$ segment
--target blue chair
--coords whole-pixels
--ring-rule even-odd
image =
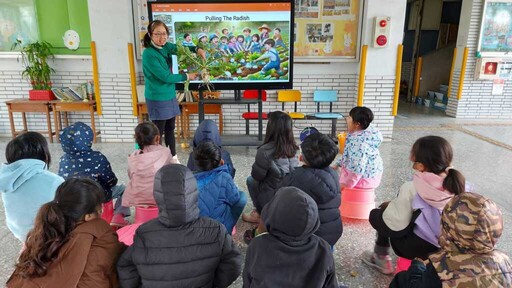
[[[331,136],[335,138],[336,130],[336,121],[343,118],[343,115],[339,113],[333,113],[332,109],[333,103],[337,101],[337,92],[332,90],[318,90],[314,92],[314,100],[317,106],[317,112],[311,116],[316,119],[332,119]],[[329,103],[329,112],[320,112],[320,103]]]

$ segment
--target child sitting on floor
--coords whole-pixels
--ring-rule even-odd
[[[347,118],[348,135],[346,139],[344,151],[342,157],[336,166],[341,167],[340,172],[340,183],[342,187],[361,189],[374,189],[380,185],[383,169],[383,163],[378,149],[383,140],[382,135],[378,129],[370,125],[374,118],[372,111],[366,107],[355,107],[351,109]]]
[[[302,287],[306,288],[325,287],[338,288],[336,276],[334,258],[328,243],[314,234],[320,226],[320,222],[318,213],[319,209],[311,197],[296,187],[283,187],[278,190],[273,198],[263,209],[261,216],[267,232],[262,233],[252,240],[247,250],[243,274],[243,287]]]
[[[372,226],[377,232],[377,238],[373,251],[365,251],[362,257],[363,262],[385,274],[390,274],[394,272],[389,254],[390,244],[397,256],[412,260],[416,258],[427,259],[428,255],[439,250],[439,244],[438,240],[441,230],[441,214],[444,207],[455,195],[459,195],[465,191],[465,180],[463,175],[452,167],[453,151],[448,141],[441,137],[435,136],[425,136],[416,141],[411,150],[410,159],[413,163],[414,174],[413,181],[403,184],[396,199],[385,203],[370,212],[369,221]]]
[[[224,225],[229,233],[231,233],[245,207],[247,200],[246,194],[238,189],[231,176],[226,165],[221,157],[221,149],[212,141],[204,141],[196,148],[195,155],[195,162],[200,172],[195,172],[199,193],[199,197],[198,204],[201,216],[208,217],[218,221]]]
[[[129,181],[124,192],[122,200],[122,206],[127,207],[141,205],[156,205],[153,194],[154,176],[162,166],[175,162],[173,159],[169,149],[160,144],[160,134],[156,125],[151,122],[139,123],[135,129],[135,138],[139,149],[133,152],[128,158],[128,171]]]
[[[124,226],[129,223],[123,218],[130,215],[130,208],[122,206],[122,196],[125,189],[125,185],[117,185],[118,180],[108,160],[101,152],[92,150],[92,144],[94,137],[92,129],[87,125],[82,122],[77,122],[63,129],[60,133],[59,137],[64,154],[59,161],[59,169],[58,174],[65,179],[77,176],[88,177],[96,181],[103,187],[105,195],[105,203],[113,199],[117,199],[115,206],[114,216],[111,224],[117,226]]]
[[[512,287],[512,262],[508,255],[495,249],[496,244],[503,233],[503,221],[502,214],[499,208],[494,202],[483,196],[471,192],[467,192],[456,196],[445,206],[441,218],[441,234],[439,238],[440,251],[430,255],[426,261],[413,260],[409,270],[398,273],[393,280],[389,287],[393,288],[408,287],[428,288],[455,287]]]
[[[145,223],[137,229],[133,244],[123,254],[117,263],[117,267],[120,281],[120,287],[217,287],[222,288],[227,287],[236,280],[241,271],[242,255],[223,225],[212,219],[205,217],[200,217],[198,206],[198,192],[195,177],[187,167],[177,164],[170,164],[161,168],[155,175],[154,195],[159,211],[158,218]]]
[[[343,231],[339,208],[341,201],[340,186],[338,181],[339,177],[336,171],[330,168],[330,165],[338,154],[338,146],[326,135],[318,132],[308,135],[301,144],[301,154],[298,159],[304,163],[304,165],[295,169],[281,181],[280,187],[291,186],[298,188],[313,198],[318,207],[318,213],[320,221],[320,228],[314,233],[328,242],[332,248],[341,236]]]
[[[247,179],[247,185],[254,207],[253,211],[242,215],[243,220],[247,222],[256,223],[260,223],[259,214],[264,205],[269,202],[282,179],[285,176],[298,166],[298,161],[295,155],[299,148],[295,142],[293,134],[292,119],[288,114],[280,111],[269,112],[264,142],[258,149],[256,154],[255,161],[252,166],[251,175]]]
[[[5,212],[5,221],[8,228],[18,240],[25,243],[28,232],[33,228],[36,215],[40,207],[54,198],[56,189],[65,180],[48,170],[51,162],[51,157],[46,139],[40,134],[36,132],[28,132],[18,136],[10,141],[5,148],[5,157],[7,162],[0,167],[0,191],[2,195],[2,199]]]
[[[236,171],[231,159],[230,153],[226,150],[222,148],[221,140],[218,128],[216,124],[213,120],[207,119],[202,122],[196,129],[193,140],[192,144],[193,146],[193,150],[190,154],[188,159],[187,166],[191,171],[195,172],[199,170],[195,164],[194,155],[197,147],[202,141],[209,140],[213,141],[216,145],[220,147],[221,151],[221,157],[224,161],[225,165],[228,167],[231,177],[234,178]]]

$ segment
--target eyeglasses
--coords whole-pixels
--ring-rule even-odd
[[[151,35],[154,35],[152,36],[159,37],[166,37],[169,35],[166,33],[155,33]]]

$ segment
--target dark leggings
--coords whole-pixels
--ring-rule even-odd
[[[176,154],[176,144],[174,132],[175,128],[175,117],[172,118],[167,120],[152,120],[152,121],[158,128],[160,132],[160,136],[165,135],[165,144],[171,151],[171,153],[174,157]]]
[[[370,213],[369,221],[372,226],[377,232],[377,239],[376,239],[374,252],[380,255],[388,255],[390,245],[397,256],[411,260],[418,257],[424,260],[427,259],[428,255],[439,250],[439,248],[418,236],[413,231],[415,225],[415,221],[421,212],[418,210],[414,212],[410,223],[408,227],[401,231],[394,231],[388,228],[382,217],[383,209],[373,209]]]

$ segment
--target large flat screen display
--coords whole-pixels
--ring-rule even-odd
[[[170,34],[168,41],[186,46],[195,46],[203,48],[207,51],[207,68],[210,80],[215,90],[230,89],[288,89],[292,88],[293,64],[293,6],[291,0],[261,1],[213,1],[209,0],[195,1],[166,0],[147,3],[151,20],[161,20],[168,26]],[[199,72],[197,68],[178,56],[180,60],[175,67],[181,72]],[[195,90],[201,85],[202,81],[191,81],[190,88]]]

